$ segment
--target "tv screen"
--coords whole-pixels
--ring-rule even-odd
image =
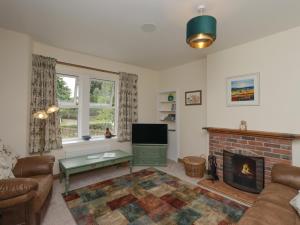
[[[147,124],[135,123],[137,124],[132,124],[132,143],[135,144],[167,144],[168,142],[168,125],[166,124]]]

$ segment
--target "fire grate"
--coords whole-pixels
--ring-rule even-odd
[[[263,190],[264,186],[264,158],[262,157],[244,156],[246,155],[237,154],[223,150],[223,178],[224,182],[232,186],[241,190],[253,193],[259,193]]]

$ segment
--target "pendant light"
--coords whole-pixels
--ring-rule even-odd
[[[186,38],[186,42],[193,48],[205,48],[210,46],[216,39],[216,26],[217,22],[215,18],[211,16],[207,15],[203,15],[204,9],[205,11],[205,6],[203,5],[198,6],[198,11],[202,14],[199,16],[195,17],[188,21],[187,26]]]

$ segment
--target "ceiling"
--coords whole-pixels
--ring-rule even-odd
[[[157,0],[0,0],[0,27],[30,34],[35,40],[58,47],[135,65],[156,70],[160,70],[186,63],[201,58],[208,54],[294,27],[300,26],[300,0],[294,0]],[[192,49],[185,42],[185,36],[186,22],[191,18],[198,15],[196,8],[199,4],[205,4],[207,8],[206,13],[214,16],[218,19],[217,40],[213,45],[206,49]],[[141,26],[147,23],[154,23],[157,27],[156,32],[142,32]]]

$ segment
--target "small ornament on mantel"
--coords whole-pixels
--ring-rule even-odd
[[[241,120],[240,125],[240,130],[245,131],[247,131],[247,121],[243,120]]]

